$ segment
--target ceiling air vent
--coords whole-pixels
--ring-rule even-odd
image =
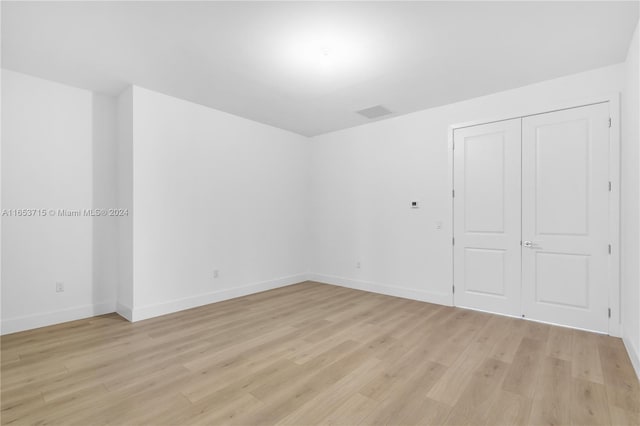
[[[391,114],[391,111],[381,105],[371,107],[357,111],[355,111],[359,114],[369,119],[379,118],[386,115]]]

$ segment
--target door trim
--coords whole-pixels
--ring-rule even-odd
[[[611,254],[609,258],[608,281],[609,306],[611,310],[611,315],[609,319],[608,334],[612,336],[621,337],[621,313],[620,264],[620,95],[618,91],[610,94],[569,101],[554,103],[546,107],[517,111],[513,114],[493,117],[450,125],[448,132],[448,179],[449,189],[453,196],[454,184],[454,154],[453,143],[455,130],[467,127],[520,118],[579,107],[608,102],[609,106],[609,112],[612,122],[609,131],[609,147],[610,151],[609,170],[609,177],[612,187],[609,197],[609,238],[612,248]],[[452,244],[451,251],[451,273],[452,305],[455,306],[454,287],[454,248]],[[450,207],[451,235],[452,242],[454,237],[454,201],[452,195]]]

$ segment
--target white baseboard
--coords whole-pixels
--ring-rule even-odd
[[[116,307],[115,301],[84,305],[57,311],[6,319],[2,320],[1,329],[1,335],[3,335],[33,329],[61,323],[82,319],[114,312]]]
[[[245,285],[234,288],[217,291],[170,301],[162,303],[134,308],[131,313],[131,321],[135,322],[188,309],[209,304],[252,294],[268,290],[299,283],[308,279],[307,274],[299,274],[291,276]],[[128,319],[125,312],[121,313],[117,313]]]
[[[116,305],[116,309],[115,311],[117,314],[131,322],[132,320],[132,308],[118,302]]]
[[[443,305],[452,306],[452,294],[440,293],[427,291],[372,282],[320,274],[308,274],[308,280],[360,290],[392,296],[421,301]]]
[[[640,380],[640,354],[636,348],[633,345],[627,338],[623,338],[623,341],[628,354],[632,364],[636,373],[637,378]]]

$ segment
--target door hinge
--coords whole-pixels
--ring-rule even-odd
[[[452,190],[452,197],[455,198],[455,190]]]
[[[608,189],[610,193],[612,190],[612,183],[610,180],[608,183]]]
[[[452,237],[452,245],[455,245],[455,239],[456,238]]]
[[[453,284],[452,289],[453,294],[455,294],[455,284],[454,286]]]
[[[612,252],[612,247],[610,243],[608,246],[608,253],[611,254]]]
[[[608,308],[608,318],[611,318],[611,308]]]
[[[453,141],[452,144],[452,150],[455,150],[455,141]]]
[[[610,116],[609,119],[608,124],[611,129],[612,126],[612,119]]]

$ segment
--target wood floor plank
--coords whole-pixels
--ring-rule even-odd
[[[251,415],[238,418],[238,424],[250,425],[255,424],[274,424],[283,420],[289,413],[298,409],[324,391],[348,375],[370,356],[365,349],[361,347],[323,368],[310,376],[305,375],[295,378],[272,394],[263,396],[265,404],[264,408]],[[315,370],[307,368],[306,372],[310,373]]]
[[[319,424],[346,401],[352,395],[369,380],[370,375],[381,371],[380,365],[380,361],[375,358],[368,358],[352,371],[302,406],[285,417],[277,424],[282,425]]]
[[[297,369],[292,369],[292,376],[284,376],[279,380],[271,380],[267,383],[261,385],[250,391],[252,395],[264,402],[268,401],[277,394],[282,388],[286,387],[295,386],[295,382],[303,380],[307,377],[317,373],[320,370],[327,366],[336,362],[344,356],[352,352],[358,345],[356,342],[347,340],[325,350],[323,353],[319,354],[311,360],[301,365],[299,363]]]
[[[572,390],[571,383],[571,362],[549,356],[544,359],[542,364],[541,373],[536,387],[532,405],[530,421],[532,424],[545,425],[558,425],[569,424],[571,417],[571,394]]]
[[[572,379],[573,385],[571,407],[571,423],[576,426],[595,425],[608,425],[612,423],[610,417],[606,391],[603,385],[582,379]]]
[[[571,361],[573,357],[573,330],[562,327],[552,327],[549,332],[549,335],[546,347],[546,353],[548,356],[567,361]]]
[[[541,323],[534,321],[526,321],[524,329],[524,337],[527,338],[541,341],[542,342],[547,342],[550,332],[553,326],[547,324]]]
[[[597,346],[598,340],[597,335],[583,331],[578,330],[574,330],[573,335],[573,351],[572,366],[573,377],[599,383],[604,385],[604,378],[602,370],[602,366]]]
[[[455,316],[451,322],[445,323],[434,332],[430,338],[433,342],[427,355],[432,361],[449,366],[455,362],[455,361],[470,343],[474,337],[489,319],[489,315],[480,312],[466,311],[463,310]]]
[[[328,415],[320,424],[325,425],[350,426],[362,424],[364,420],[378,404],[377,402],[366,397],[359,393],[356,393],[352,395],[334,411],[328,414]]]
[[[521,342],[512,364],[502,386],[504,390],[530,398],[533,396],[540,368],[544,354],[546,342],[525,337]]]
[[[614,405],[609,405],[609,409],[611,418],[611,424],[619,426],[635,426],[640,425],[640,412],[632,411],[625,410]]]
[[[635,379],[634,372],[631,362],[623,346],[614,347],[606,344],[601,344],[597,346],[601,362],[604,380],[607,394],[610,404],[630,412],[640,412],[640,383]]]
[[[33,413],[36,413],[45,407],[45,403],[40,393],[33,393],[31,394],[20,394],[16,397],[14,397],[9,400],[2,398],[2,409],[0,415],[0,419],[3,425],[14,424],[24,424],[26,417]]]
[[[0,425],[60,424],[77,426],[252,424],[309,425],[313,424],[470,425],[612,424],[639,425],[640,387],[621,339],[526,321],[311,282],[306,282],[135,323],[128,323],[114,313],[0,337]]]
[[[433,384],[446,368],[440,364],[428,360],[424,355],[427,350],[428,345],[416,347],[395,362],[384,362],[385,367],[383,373],[375,377],[360,390],[361,393],[369,398],[380,402],[387,398],[399,388],[403,387],[414,375],[423,373],[434,379]],[[423,388],[423,392],[425,396],[429,388]]]
[[[471,379],[465,388],[460,397],[454,406],[449,418],[447,419],[446,424],[453,425],[460,423],[473,423],[478,422],[487,417],[491,408],[499,396],[501,385],[507,373],[509,365],[503,362],[494,359],[488,358],[483,363],[473,374]]]
[[[423,405],[430,402],[426,396],[426,393],[440,377],[446,368],[439,364],[429,361],[420,364],[416,364],[412,374],[401,381],[397,380],[391,384],[388,390],[388,394],[364,421],[367,424],[375,425],[386,424],[401,423],[410,419],[420,420],[426,416]]]
[[[508,327],[503,336],[495,346],[490,357],[504,362],[511,363],[513,360],[517,352],[521,342],[524,337],[524,331],[526,327],[526,322],[520,319],[503,318],[503,323],[508,324]]]
[[[537,425],[537,423],[530,423],[529,421],[532,404],[531,399],[500,389],[494,399],[494,402],[482,424],[486,426],[517,426],[530,424]]]
[[[453,406],[456,402],[471,379],[474,371],[483,363],[504,334],[507,328],[501,318],[497,317],[492,317],[479,332],[476,338],[444,373],[430,391],[427,396],[433,399],[444,403]]]

